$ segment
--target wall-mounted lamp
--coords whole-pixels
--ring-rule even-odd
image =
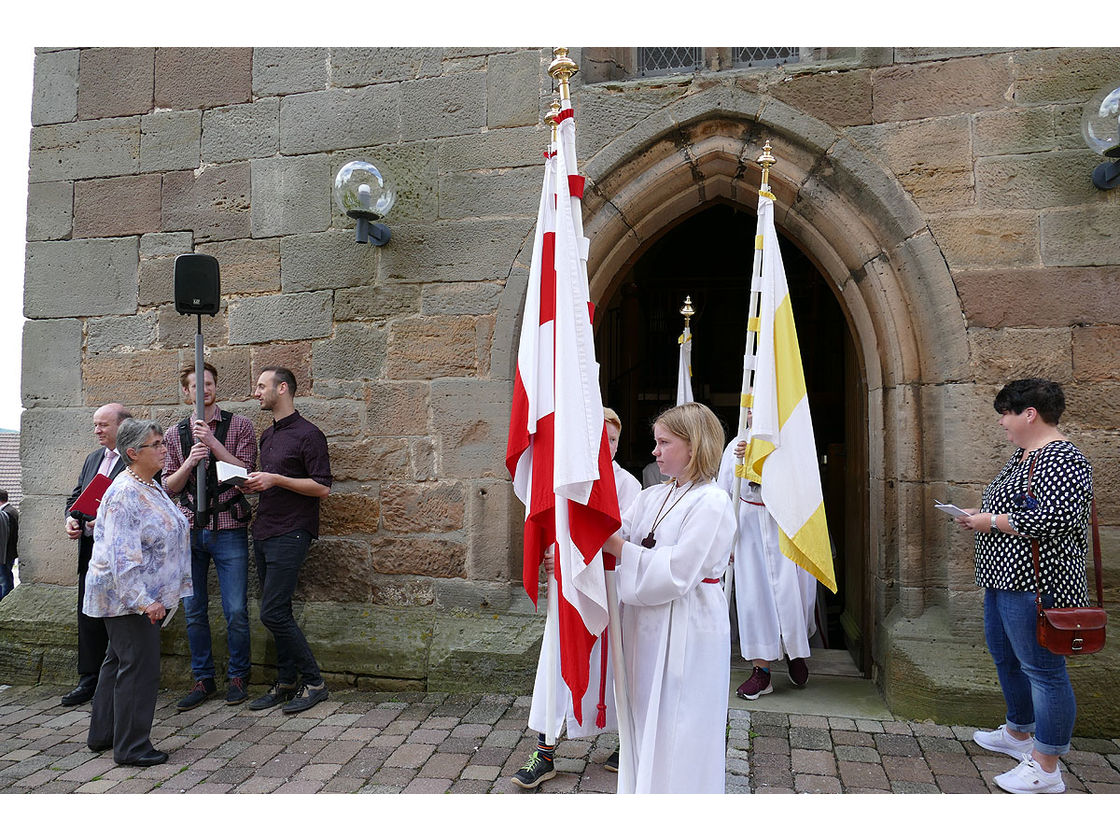
[[[348,216],[356,220],[356,242],[384,246],[390,240],[390,230],[388,226],[378,221],[390,211],[395,202],[396,195],[394,187],[376,165],[363,161],[351,161],[341,168],[335,179],[333,191],[337,207]]]
[[[1120,86],[1113,88],[1107,86],[1096,93],[1085,105],[1082,116],[1082,135],[1087,145],[1095,152],[1109,159],[1095,168],[1092,174],[1093,183],[1098,189],[1107,190],[1120,186]]]

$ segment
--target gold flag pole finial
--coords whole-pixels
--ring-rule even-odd
[[[550,64],[548,70],[549,74],[559,82],[561,100],[570,100],[569,83],[569,78],[578,71],[578,67],[572,59],[568,57],[568,47],[556,47],[553,51],[555,58]]]
[[[756,162],[762,166],[762,172],[761,191],[769,192],[769,169],[776,162],[776,158],[771,154],[771,146],[768,139],[763,147],[763,153],[758,158]]]
[[[558,125],[560,109],[561,110],[559,101],[554,100],[550,105],[549,109],[545,116],[545,122],[551,127],[551,139],[555,144]]]
[[[690,296],[686,296],[684,304],[679,310],[680,314],[684,316],[685,320],[685,330],[689,329],[691,317],[696,313],[692,306]]]

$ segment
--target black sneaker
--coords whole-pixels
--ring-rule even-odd
[[[250,702],[248,706],[249,710],[262,710],[271,708],[281,703],[285,703],[294,697],[298,688],[297,684],[284,684],[277,681],[265,694]]]
[[[282,710],[286,714],[291,714],[301,712],[311,708],[318,703],[328,698],[329,694],[324,682],[315,688],[304,683]]]
[[[184,711],[192,709],[200,705],[206,700],[215,695],[217,691],[215,681],[211,678],[206,678],[197,680],[192,690],[178,701],[176,705],[179,711]]]
[[[524,789],[535,789],[544,781],[554,778],[556,774],[554,760],[546,758],[539,750],[534,750],[528,761],[512,776],[512,780],[515,784]]]
[[[619,765],[620,755],[618,750],[615,750],[606,760],[604,764],[605,769],[610,772],[618,773],[619,769]]]
[[[245,679],[241,677],[234,677],[230,679],[225,702],[228,705],[237,705],[246,701],[248,698]]]
[[[797,687],[804,687],[809,677],[809,671],[805,659],[799,658],[789,659],[787,656],[788,670],[788,675],[791,683]]]

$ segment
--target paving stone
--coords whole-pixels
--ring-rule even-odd
[[[436,753],[424,763],[418,776],[426,778],[455,778],[462,772],[468,761],[467,756],[463,755],[446,753]]]
[[[790,750],[790,743],[787,739],[767,736],[761,736],[751,740],[751,751],[757,754],[781,754],[788,755]]]
[[[942,792],[935,783],[929,783],[906,781],[892,781],[890,787],[890,792],[898,794],[938,794]]]
[[[809,750],[830,750],[834,746],[828,728],[807,728],[801,729],[791,726],[789,736],[789,743],[791,748],[797,748]]]
[[[888,790],[890,786],[882,766],[877,763],[845,761],[841,760],[839,764],[839,771],[841,780],[846,788],[862,788]]]
[[[979,776],[974,777],[943,775],[935,777],[939,788],[943,793],[988,793],[988,787]]]
[[[385,762],[386,767],[419,768],[432,754],[435,748],[431,745],[407,743],[400,746]]]
[[[920,756],[922,751],[917,739],[911,736],[884,733],[874,735],[874,741],[876,748],[881,755],[914,756]]]
[[[965,755],[960,755],[934,752],[926,754],[925,760],[934,774],[941,775],[968,776],[979,776],[979,771],[973,759]],[[1008,759],[1005,763],[1005,769],[1009,769],[1015,763],[1013,759]]]
[[[501,766],[478,764],[470,764],[463,769],[459,778],[465,780],[474,780],[493,781],[497,779],[501,771]]]
[[[951,738],[936,737],[928,736],[919,736],[918,741],[922,749],[927,755],[938,752],[945,753],[955,753],[964,754],[965,750],[964,746],[961,742]]]
[[[842,793],[840,780],[833,776],[797,774],[794,780],[794,787],[797,793]]]
[[[899,782],[908,783],[933,783],[934,777],[929,765],[920,757],[899,756],[883,755],[882,760],[883,767],[887,777],[893,783]]]
[[[791,749],[791,768],[794,774],[806,774],[820,776],[835,775],[837,771],[836,760],[832,752],[824,750]]]
[[[880,754],[873,747],[847,746],[837,746],[835,752],[837,759],[846,762],[856,762],[875,763],[877,764],[881,762]]]
[[[882,722],[875,720],[856,720],[857,730],[864,732],[878,733],[884,731]]]
[[[831,734],[833,742],[836,746],[863,746],[870,747],[874,746],[874,739],[872,735],[868,733],[851,730],[840,730],[832,729]]]

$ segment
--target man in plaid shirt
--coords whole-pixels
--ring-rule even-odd
[[[198,420],[194,413],[167,431],[163,486],[172,497],[179,493],[179,507],[191,524],[193,596],[184,599],[192,671],[196,681],[193,690],[176,703],[179,710],[193,709],[217,692],[208,613],[207,578],[211,559],[216,570],[227,628],[228,666],[227,704],[234,705],[246,701],[251,658],[247,598],[248,570],[247,526],[252,511],[237,486],[218,487],[215,464],[217,459],[252,471],[256,468],[257,448],[254,426],[248,418],[220,410],[215,400],[217,370],[211,363],[204,363],[203,420]],[[196,475],[199,462],[207,464],[206,493],[208,509],[201,515],[196,513]],[[183,369],[180,379],[185,403],[196,403],[196,375],[193,366]],[[193,442],[184,453],[183,437]]]

